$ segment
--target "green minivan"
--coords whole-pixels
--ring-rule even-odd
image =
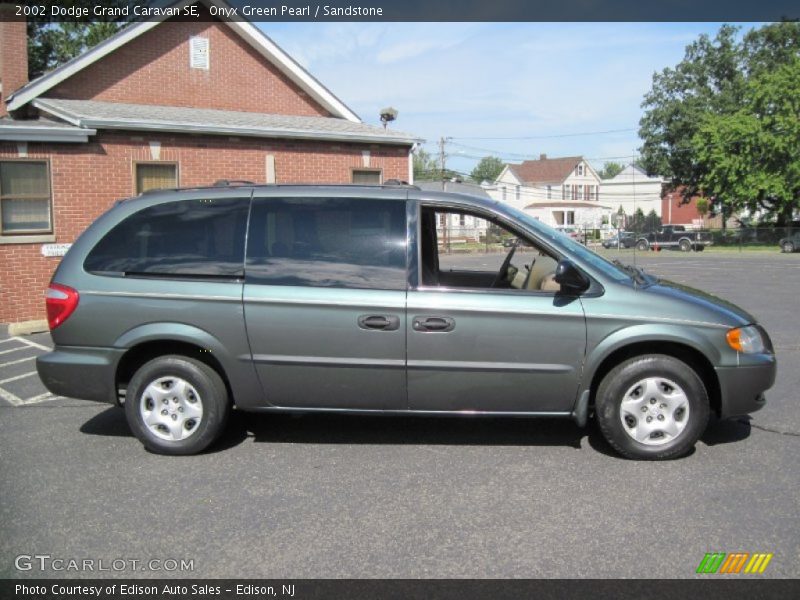
[[[750,314],[723,300],[646,274],[637,268],[611,262],[529,216],[502,203],[465,195],[424,191],[404,184],[378,186],[254,185],[245,183],[152,192],[116,204],[81,235],[57,267],[45,299],[55,350],[36,359],[40,378],[52,393],[123,405],[131,430],[151,452],[186,455],[202,451],[220,435],[231,410],[269,412],[330,412],[359,414],[445,416],[570,417],[583,427],[593,414],[606,440],[624,457],[665,460],[688,453],[704,430],[712,412],[723,418],[760,410],[776,375],[776,358],[768,335]],[[508,247],[488,244],[488,237],[518,239]],[[457,236],[445,226],[453,221],[462,225]]]

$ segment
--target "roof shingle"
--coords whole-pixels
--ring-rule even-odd
[[[579,156],[567,157],[524,161],[519,164],[508,164],[509,168],[516,177],[521,181],[525,183],[560,183],[574,170],[580,160],[584,160]]]

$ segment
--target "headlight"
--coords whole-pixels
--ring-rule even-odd
[[[761,353],[765,351],[765,344],[762,335],[756,326],[751,325],[745,327],[732,329],[728,331],[726,336],[728,344],[736,351],[748,354],[755,353]]]

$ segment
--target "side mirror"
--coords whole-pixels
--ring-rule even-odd
[[[585,291],[591,283],[587,276],[580,271],[570,259],[562,259],[558,264],[555,273],[555,282],[561,285],[562,292],[575,293],[579,293]]]

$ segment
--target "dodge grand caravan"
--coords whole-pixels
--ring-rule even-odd
[[[764,392],[775,382],[776,362],[769,336],[750,314],[723,300],[652,276],[630,266],[609,262],[580,244],[504,204],[464,195],[422,191],[412,186],[346,186],[232,185],[153,192],[116,204],[81,235],[58,266],[45,299],[55,349],[37,360],[39,374],[51,393],[123,405],[131,430],[149,450],[166,454],[191,454],[203,450],[220,435],[230,411],[320,411],[396,415],[484,415],[518,417],[571,417],[582,427],[593,414],[605,438],[623,456],[640,459],[666,459],[686,454],[704,431],[711,413],[726,417],[754,412],[765,404]],[[498,252],[475,255],[448,253],[438,230],[450,214],[495,227],[520,241]]]

